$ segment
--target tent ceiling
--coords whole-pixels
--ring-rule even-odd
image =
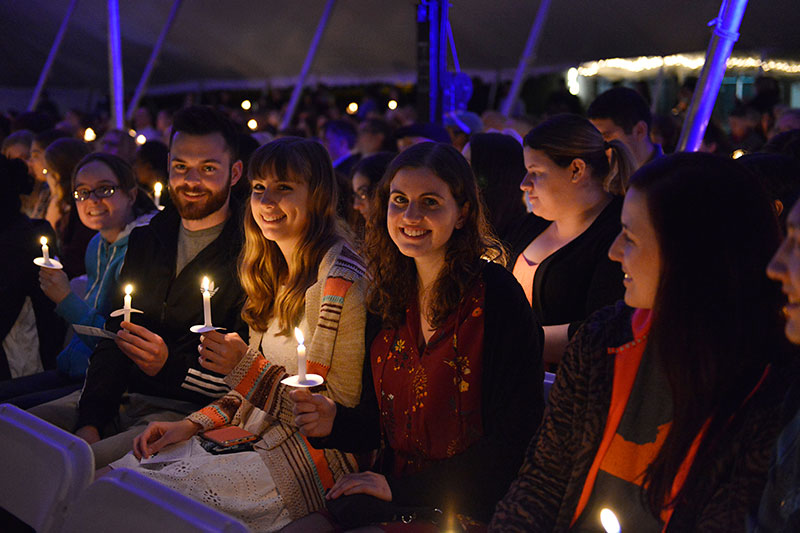
[[[298,73],[326,0],[185,0],[152,75],[150,87],[208,80],[271,80],[274,85],[286,85]],[[552,3],[534,67],[562,67],[593,59],[699,51],[706,49],[710,34],[706,23],[717,15],[720,0],[561,0]],[[338,0],[311,71],[312,79],[414,79],[415,68],[415,0]],[[472,73],[513,72],[540,2],[517,0],[453,0],[450,15],[462,69]],[[70,0],[7,0],[0,3],[0,87],[33,87]],[[79,0],[47,85],[51,86],[108,88],[105,0]],[[777,57],[800,56],[800,13],[795,0],[752,1],[748,7],[735,53],[751,51]],[[120,0],[125,81],[128,91],[135,86],[173,2],[169,0]]]

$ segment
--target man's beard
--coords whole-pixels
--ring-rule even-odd
[[[172,191],[171,198],[182,219],[189,220],[199,220],[207,217],[222,208],[225,204],[228,198],[230,191],[230,177],[229,175],[226,185],[216,193],[212,193],[208,188],[200,186],[194,187],[183,185],[177,187]],[[188,201],[182,195],[183,191],[194,192],[201,192],[210,194],[194,201]]]

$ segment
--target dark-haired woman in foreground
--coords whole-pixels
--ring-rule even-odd
[[[763,273],[780,240],[778,224],[768,198],[755,179],[730,160],[692,153],[670,156],[643,167],[632,178],[622,212],[622,229],[608,255],[620,263],[625,274],[625,302],[597,311],[585,323],[569,345],[549,397],[550,410],[530,447],[520,474],[497,509],[490,528],[496,531],[603,531],[599,516],[606,507],[615,513],[624,531],[743,531],[746,513],[758,505],[775,439],[784,421],[779,406],[792,375],[784,367],[789,348],[782,331],[780,290]]]
[[[516,281],[502,266],[483,260],[502,253],[498,242],[488,233],[469,163],[451,146],[425,142],[409,148],[394,159],[378,187],[373,222],[368,228],[364,249],[374,281],[367,306],[376,315],[373,328],[368,327],[368,361],[360,405],[352,410],[306,391],[294,391],[296,422],[305,435],[326,438],[311,441],[315,445],[351,451],[369,451],[385,445],[383,456],[375,471],[343,476],[328,494],[328,507],[339,520],[347,513],[346,527],[396,519],[409,507],[434,507],[487,521],[497,500],[504,493],[521,462],[522,453],[539,421],[543,410],[540,330]]]

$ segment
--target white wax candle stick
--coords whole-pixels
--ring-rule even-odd
[[[42,246],[42,256],[44,260],[45,264],[50,262],[49,252],[49,248],[47,244],[47,238],[43,236],[42,238],[41,236],[40,242]]]
[[[295,328],[295,336],[298,343],[297,349],[298,371],[298,382],[302,383],[306,381],[306,348],[304,345],[304,338],[300,328]]]
[[[204,277],[202,285],[203,293],[202,292],[203,302],[204,322],[204,326],[212,327],[211,308],[211,294],[209,290],[209,281],[208,277]]]
[[[131,298],[132,286],[128,284],[125,288],[125,292],[123,310],[123,320],[126,322],[130,322],[130,318],[132,306],[132,296]]]
[[[159,182],[156,182],[154,186],[154,201],[156,208],[160,208],[160,204],[163,185]]]

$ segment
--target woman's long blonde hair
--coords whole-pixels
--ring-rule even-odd
[[[239,276],[247,298],[242,310],[242,318],[255,330],[266,331],[271,320],[277,317],[281,335],[289,335],[304,315],[305,291],[317,281],[318,268],[325,254],[334,243],[347,236],[346,230],[336,214],[337,196],[336,182],[330,158],[324,147],[317,142],[296,137],[284,137],[262,146],[253,153],[248,164],[248,178],[251,182],[255,179],[267,176],[278,176],[284,180],[307,183],[309,190],[307,228],[295,253],[300,268],[290,274],[286,260],[275,242],[266,239],[252,216],[251,202],[247,202],[244,221],[245,241],[239,259]]]

